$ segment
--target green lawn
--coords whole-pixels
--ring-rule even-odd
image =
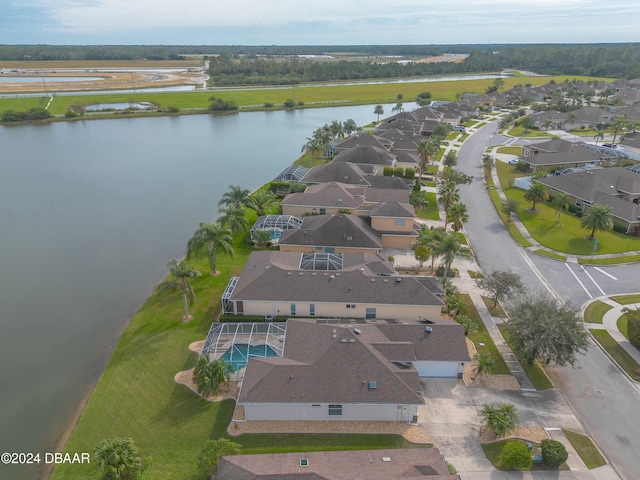
[[[466,294],[460,294],[459,297],[466,307],[466,313],[479,327],[478,332],[474,335],[470,335],[469,338],[474,344],[478,353],[488,353],[493,357],[495,364],[494,374],[510,375],[511,373],[502,356],[498,350],[472,301],[470,296]]]
[[[617,326],[619,330],[627,339],[629,338],[628,333],[628,316],[627,314],[623,314],[618,318],[617,322]]]
[[[610,298],[618,303],[623,305],[627,305],[636,303],[640,303],[640,294],[632,294],[630,295],[624,295],[614,296],[610,297]]]
[[[529,232],[540,244],[555,251],[579,255],[590,256],[593,250],[593,242],[587,238],[589,232],[580,227],[580,219],[565,211],[561,213],[560,221],[556,222],[557,214],[557,209],[548,202],[537,203],[535,212],[530,211],[531,204],[524,200],[524,190],[512,187],[514,178],[523,174],[517,174],[510,165],[499,162],[496,166],[499,176],[501,185],[507,198],[518,201],[521,207],[518,216]],[[640,250],[640,238],[629,236],[612,231],[596,233],[599,242],[595,254],[617,253],[635,250]]]
[[[534,253],[541,255],[558,260],[562,261],[566,261],[566,256],[550,251],[542,249],[539,249],[534,251]]]
[[[494,308],[494,301],[490,297],[482,296],[483,301],[493,317],[502,318],[506,318],[508,317],[501,304],[498,302]]]
[[[584,321],[587,323],[596,323],[601,324],[603,321],[603,317],[606,312],[613,308],[612,306],[598,300],[593,302],[588,305],[584,312]]]
[[[419,209],[416,212],[417,217],[423,219],[438,220],[440,219],[436,197],[436,193],[430,192],[426,192],[426,197],[428,204],[427,208]]]
[[[589,469],[592,469],[606,464],[606,460],[589,437],[566,429],[561,429],[582,460]]]
[[[600,329],[591,329],[590,332],[598,342],[614,359],[625,371],[632,378],[637,381],[640,381],[640,366],[613,338],[606,330]]]
[[[139,447],[141,455],[152,457],[152,465],[147,479],[196,479],[197,454],[207,440],[225,436],[235,403],[230,400],[219,403],[207,402],[182,385],[175,383],[174,375],[193,366],[197,356],[186,348],[191,342],[205,339],[210,324],[220,312],[220,297],[231,275],[239,274],[251,250],[241,239],[235,238],[235,257],[220,255],[218,263],[219,274],[211,277],[205,258],[196,259],[193,263],[204,275],[193,282],[197,299],[191,310],[195,320],[182,324],[182,300],[178,293],[150,297],[141,307],[124,331],[66,447],[65,452],[92,452],[102,439],[119,436],[132,438]],[[245,435],[236,439],[250,453],[308,450],[389,448],[409,446],[408,442],[396,435]],[[53,473],[52,480],[96,478],[95,465],[59,465]]]
[[[514,351],[514,354],[519,361],[523,369],[537,390],[544,390],[553,388],[553,385],[541,366],[537,361],[531,366],[525,361]],[[499,328],[505,340],[510,346],[514,350],[510,342],[510,336],[502,324]]]
[[[485,171],[485,178],[486,178],[489,195],[495,207],[498,214],[514,240],[522,246],[526,248],[532,245],[522,234],[515,225],[502,211],[502,200],[494,185],[491,175]]]
[[[579,258],[578,261],[580,264],[605,265],[617,264],[628,263],[640,262],[640,254],[635,255],[629,255],[621,256],[610,258],[595,258],[591,261],[590,257]]]

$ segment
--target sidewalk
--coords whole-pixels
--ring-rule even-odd
[[[626,337],[622,334],[618,328],[617,323],[618,318],[622,315],[625,308],[634,309],[640,308],[640,303],[626,305],[622,305],[613,300],[608,297],[601,297],[593,300],[599,300],[613,307],[604,314],[602,324],[594,323],[585,323],[585,327],[589,329],[605,329],[622,348],[640,365],[640,351],[633,346]]]

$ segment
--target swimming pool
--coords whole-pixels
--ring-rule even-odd
[[[221,358],[230,363],[233,367],[235,372],[246,367],[247,362],[249,357],[273,357],[277,356],[277,352],[271,347],[265,344],[258,345],[238,344],[234,344],[228,351],[223,354]]]

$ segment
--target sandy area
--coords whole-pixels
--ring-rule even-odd
[[[479,443],[491,443],[507,439],[519,439],[529,441],[535,443],[539,443],[543,440],[551,438],[549,436],[543,428],[535,427],[516,427],[516,429],[507,435],[499,437],[485,427],[482,427],[480,432]]]
[[[236,400],[239,390],[239,383],[234,381],[230,381],[225,384],[221,384],[218,394],[208,396],[206,400],[213,402],[221,401],[227,399],[232,399]],[[193,369],[179,372],[174,376],[174,380],[178,383],[185,385],[197,395],[198,395],[197,387],[193,379]]]

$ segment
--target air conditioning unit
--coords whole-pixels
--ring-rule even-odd
[[[431,326],[427,326],[426,328],[426,332],[429,333],[433,331],[433,328]]]

